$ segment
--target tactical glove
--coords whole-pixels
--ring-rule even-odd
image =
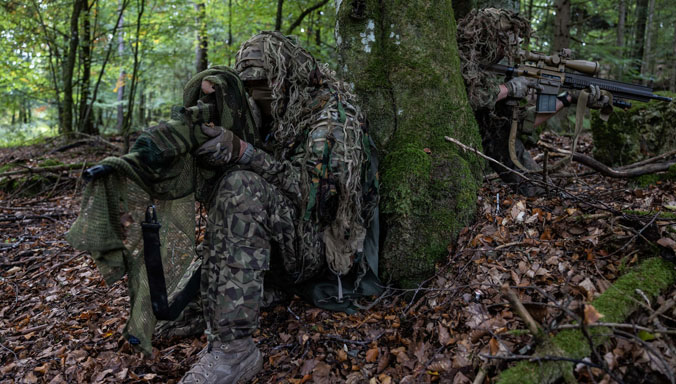
[[[197,150],[196,154],[199,162],[211,167],[221,167],[238,161],[240,156],[240,149],[243,145],[243,141],[231,131],[218,126],[202,124],[201,127],[202,132],[210,139],[203,143]]]
[[[512,78],[509,82],[504,83],[508,91],[508,96],[514,98],[525,98],[528,94],[530,89],[542,90],[542,86],[538,84],[538,79],[521,76]]]
[[[586,90],[589,94],[586,106],[593,109],[607,109],[610,105],[610,98],[602,92],[598,86],[594,85],[590,85]],[[576,103],[578,99],[580,91],[571,91],[572,103]]]

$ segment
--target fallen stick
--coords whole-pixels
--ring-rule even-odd
[[[636,167],[627,166],[627,168],[620,170],[613,169],[593,158],[589,156],[575,152],[572,155],[573,160],[590,168],[606,176],[616,178],[631,178],[653,173],[667,171],[671,166],[676,165],[676,161],[653,164],[646,164],[642,166]],[[549,150],[563,154],[570,155],[572,152],[558,148],[546,143],[540,142],[537,144]]]
[[[20,170],[0,173],[0,177],[4,177],[9,176],[23,174],[45,173],[52,172],[58,172],[62,171],[82,168],[88,166],[92,166],[96,164],[92,162],[84,162],[86,163],[81,163],[61,165],[56,166],[40,167],[28,168]]]

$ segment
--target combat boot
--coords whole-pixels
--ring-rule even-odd
[[[250,380],[262,369],[263,361],[262,354],[255,345],[251,337],[239,339],[228,342],[212,342],[201,355],[201,357],[198,361],[185,375],[178,384],[206,383],[223,384],[231,384],[246,382]]]

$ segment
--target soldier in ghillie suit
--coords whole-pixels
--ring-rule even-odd
[[[243,44],[237,56],[236,69],[249,95],[256,134],[256,141],[245,141],[229,130],[216,125],[202,125],[202,132],[210,138],[196,150],[198,164],[222,174],[208,201],[208,218],[202,269],[202,299],[209,346],[200,359],[184,377],[182,383],[228,383],[251,378],[262,366],[262,357],[251,336],[257,327],[263,291],[264,271],[276,268],[276,283],[289,287],[304,284],[312,292],[312,278],[330,276],[335,288],[328,294],[312,295],[311,299],[333,301],[340,305],[352,295],[372,294],[361,284],[367,275],[373,277],[373,254],[377,255],[377,234],[372,231],[378,199],[374,168],[375,163],[364,120],[346,85],[336,79],[327,66],[322,66],[306,51],[289,38],[277,32],[263,32]],[[216,91],[209,79],[198,75],[190,83],[201,85],[193,98],[204,98]]]
[[[507,100],[523,100],[533,95],[531,90],[538,89],[537,79],[526,77],[515,77],[505,83],[498,75],[487,70],[491,65],[504,61],[511,64],[518,55],[518,51],[521,45],[527,46],[532,32],[528,21],[520,15],[504,9],[487,8],[472,10],[468,15],[458,22],[457,36],[463,76],[470,104],[475,113],[475,117],[479,125],[484,153],[510,168],[518,170],[509,153],[509,139],[512,122],[512,105]],[[513,187],[515,191],[524,195],[531,196],[539,193],[541,188],[526,182],[519,176],[501,166],[490,162],[491,167],[497,172],[504,182]],[[555,113],[535,113],[534,106],[520,110],[519,119],[519,126],[522,132],[531,133],[535,127],[552,117]],[[518,137],[514,148],[517,160],[528,170],[537,170],[538,167]],[[597,87],[591,90],[587,107],[600,108],[607,104],[608,100]],[[560,95],[556,103],[556,112],[577,101],[577,94],[572,92]],[[519,101],[513,104],[524,104]]]

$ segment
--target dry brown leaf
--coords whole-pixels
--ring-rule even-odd
[[[49,362],[47,362],[40,366],[34,368],[34,372],[38,372],[39,373],[44,374],[49,370],[50,366]]]
[[[337,352],[337,357],[340,362],[342,362],[346,361],[348,357],[347,358],[347,353],[343,349],[339,349]]]
[[[495,338],[491,338],[489,342],[490,352],[491,355],[496,355],[499,351],[499,343]]]
[[[378,348],[371,348],[366,352],[366,356],[365,358],[366,362],[372,363],[377,361],[379,354]]]
[[[599,312],[590,304],[586,304],[584,308],[584,320],[585,324],[593,324],[595,323],[600,319],[604,317],[604,315]]]

